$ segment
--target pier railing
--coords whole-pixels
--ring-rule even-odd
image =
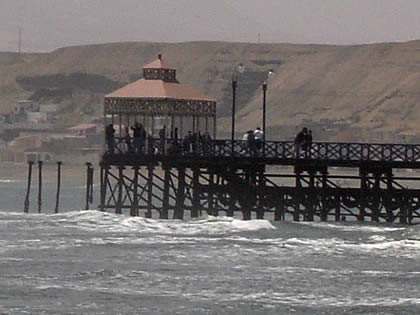
[[[121,155],[131,154],[165,156],[180,156],[213,157],[224,158],[233,157],[254,158],[270,160],[287,159],[307,159],[333,161],[373,161],[396,162],[420,162],[420,144],[400,144],[378,143],[351,143],[329,142],[314,142],[310,144],[297,144],[292,141],[279,141],[251,142],[240,140],[234,140],[233,145],[231,140],[220,140],[190,141],[188,142],[180,140],[149,138],[138,145],[130,139],[116,137],[115,142],[115,147],[113,152],[107,151],[106,153]]]

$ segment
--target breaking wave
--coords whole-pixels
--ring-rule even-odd
[[[217,217],[209,216],[204,218],[184,220],[167,220],[151,219],[140,217],[131,217],[124,215],[119,215],[93,210],[81,210],[77,211],[71,211],[60,214],[26,214],[6,212],[0,212],[0,216],[3,222],[8,219],[16,222],[16,220],[42,220],[44,224],[65,227],[76,227],[86,231],[105,232],[132,233],[140,232],[161,234],[196,235],[202,234],[207,235],[216,235],[220,234],[264,230],[275,230],[275,227],[267,220],[258,220],[242,221],[244,220],[228,217]]]

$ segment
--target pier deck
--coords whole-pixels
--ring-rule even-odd
[[[186,145],[178,141],[149,139],[140,153],[131,153],[123,139],[117,139],[115,151],[104,153],[101,163],[101,210],[113,209],[117,213],[122,213],[123,209],[129,209],[131,215],[142,215],[143,210],[146,217],[172,218],[183,219],[185,214],[195,218],[204,212],[213,215],[224,213],[230,217],[240,211],[244,219],[271,217],[276,220],[343,220],[349,219],[409,223],[416,223],[420,217],[420,145],[401,144],[313,142],[308,148],[298,147],[292,141],[267,141],[258,149],[249,147],[247,141],[216,140]]]

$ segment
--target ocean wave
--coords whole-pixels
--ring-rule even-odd
[[[407,233],[406,231],[405,236],[408,238],[406,239],[416,240],[420,241],[420,224],[418,225],[412,226],[408,228]]]
[[[384,233],[397,231],[401,231],[406,229],[406,227],[392,226],[385,225],[380,223],[362,222],[355,221],[353,222],[338,223],[330,222],[301,222],[298,224],[313,226],[317,228],[324,229],[334,229],[346,232],[363,232]]]
[[[123,233],[144,232],[148,233],[169,234],[194,235],[201,234],[222,234],[236,232],[240,232],[264,230],[275,230],[275,227],[267,220],[253,220],[245,221],[229,217],[213,217],[211,216],[203,218],[186,220],[165,220],[151,219],[140,217],[130,217],[123,215],[119,215],[93,210],[86,211],[73,211],[61,214],[54,215],[50,215],[63,224],[69,223],[72,224],[76,223],[81,228],[86,230],[116,232]]]

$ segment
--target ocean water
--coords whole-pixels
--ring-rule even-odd
[[[31,197],[31,214],[22,214],[25,186],[25,182],[1,181],[0,187],[0,314],[420,314],[420,226],[408,226],[350,222],[320,222],[302,223],[261,220],[242,221],[238,218],[218,217],[204,217],[184,221],[150,219],[105,213],[94,210],[80,210],[84,204],[84,186],[76,183],[63,184],[62,205],[60,214],[52,214],[55,200],[54,184],[45,183],[45,202],[42,214],[35,213],[36,201]]]

